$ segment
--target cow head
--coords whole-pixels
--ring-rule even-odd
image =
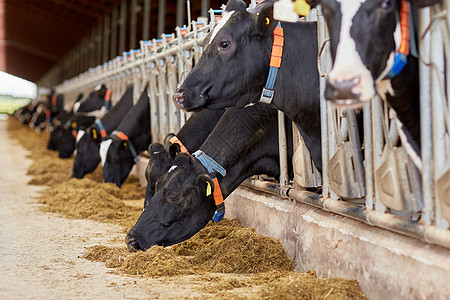
[[[174,104],[187,111],[195,111],[203,108],[220,109],[232,106],[242,107],[251,102],[255,102],[260,96],[268,72],[271,47],[267,45],[276,24],[272,17],[272,10],[263,9],[258,17],[246,11],[246,4],[240,0],[229,0],[221,20],[214,29],[205,39],[203,43],[204,51],[199,61],[191,71],[181,86],[173,96]]]
[[[111,136],[105,139],[101,142],[99,152],[103,169],[103,176],[104,182],[110,182],[115,183],[119,187],[121,187],[122,183],[126,180],[134,164],[133,157],[130,151],[128,143],[115,136]]]
[[[79,130],[77,138],[75,145],[75,156],[73,168],[72,177],[79,178],[83,178],[85,175],[94,171],[100,161],[99,148],[100,138],[99,136],[100,134],[95,127],[89,127],[87,132],[83,130]]]
[[[76,139],[78,135],[78,125],[76,121],[70,119],[65,123],[59,126],[58,131],[58,156],[61,158],[69,158],[75,150],[75,145]]]
[[[146,205],[143,212],[134,226],[128,233],[126,237],[126,243],[131,250],[146,250],[153,245],[160,245],[167,246],[181,242],[189,238],[196,233],[206,225],[212,217],[216,208],[212,195],[212,191],[207,197],[207,186],[213,187],[213,184],[204,167],[195,159],[186,154],[182,153],[177,155],[172,166],[157,182],[155,195],[150,199],[146,193]]]
[[[91,92],[88,96],[78,101],[74,105],[73,110],[76,115],[83,116],[91,116],[97,118],[102,118],[106,114],[109,104],[107,106],[107,102],[110,101],[109,96],[110,98],[110,93],[104,85],[102,85],[95,90]]]
[[[393,65],[396,51],[400,48],[401,36],[400,21],[399,16],[401,0],[306,0],[311,6],[321,4],[324,16],[329,29],[331,54],[334,65],[328,75],[325,93],[325,99],[333,101],[336,105],[360,106],[369,101],[378,93],[383,99],[387,93],[393,93],[390,81],[386,77]],[[439,2],[439,0],[410,0],[413,5],[420,7]]]

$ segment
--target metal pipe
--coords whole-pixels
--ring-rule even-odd
[[[373,209],[374,185],[374,179],[373,156],[372,129],[372,124],[371,113],[372,115],[371,106],[371,102],[364,104],[363,114],[364,130],[364,151],[365,165],[364,163],[365,171],[366,193],[366,199],[365,206],[366,204],[366,209],[371,210]]]
[[[210,1],[208,0],[202,0],[201,3],[201,16],[204,17],[208,17],[208,11],[210,7]]]
[[[127,14],[127,2],[126,0],[122,0],[121,2],[120,9],[119,32],[119,53],[123,53],[125,50],[125,36],[126,32]]]
[[[177,0],[176,18],[176,26],[182,26],[184,23],[184,18],[185,0]]]
[[[110,58],[114,58],[117,54],[117,35],[118,15],[118,8],[119,7],[115,6],[113,8],[111,20],[111,37],[110,54]]]
[[[166,8],[166,1],[164,0],[159,0],[158,9],[158,17],[157,32],[157,36],[161,36],[161,34],[163,34],[165,27]]]
[[[103,41],[103,62],[105,62],[109,60],[109,42],[110,24],[110,16],[108,15],[106,15],[104,19]]]
[[[143,22],[143,32],[142,39],[146,41],[147,40],[149,40],[150,36],[150,29],[151,9],[151,0],[144,0]]]
[[[421,130],[421,151],[423,164],[422,177],[422,188],[424,205],[423,214],[423,220],[427,225],[432,223],[434,219],[434,205],[433,200],[434,196],[433,167],[432,130],[431,107],[430,103],[431,91],[431,84],[430,80],[431,76],[430,69],[423,61],[430,62],[431,58],[430,45],[431,47],[430,34],[426,34],[419,42],[419,50],[422,58],[419,62],[420,94]],[[424,31],[430,22],[430,8],[424,8],[418,11],[419,19],[419,35],[422,36]]]
[[[101,44],[102,38],[102,24],[103,23],[99,22],[97,27],[96,36],[96,63],[97,65],[101,64],[102,46],[102,42]]]
[[[285,116],[282,111],[278,111],[278,130],[279,150],[280,172],[280,176],[279,181],[282,187],[283,186],[287,185],[289,182],[288,168],[287,147]]]
[[[136,9],[137,5],[137,1],[135,0],[131,0],[130,17],[130,23],[129,42],[129,48],[131,49],[135,49],[137,48],[136,39],[136,35],[137,17],[137,13]]]

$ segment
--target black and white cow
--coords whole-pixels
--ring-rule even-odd
[[[113,131],[120,123],[125,116],[133,106],[133,87],[129,86],[119,102],[108,111],[108,112],[103,118],[99,119],[85,131],[79,129],[75,147],[75,156],[73,168],[72,177],[81,178],[85,175],[94,171],[97,166],[101,161],[99,153],[99,149],[102,138],[105,137]]]
[[[74,105],[74,114],[81,116],[88,116],[94,118],[101,119],[108,111],[111,107],[111,90],[107,89],[105,85],[101,85],[101,86],[97,88],[89,94],[86,98],[79,101]]]
[[[133,166],[138,160],[137,154],[147,149],[151,141],[150,116],[149,98],[147,92],[147,88],[145,88],[138,101],[128,113],[114,131],[101,141],[99,152],[103,169],[103,174],[104,182],[110,182],[115,183],[119,188],[128,176]]]
[[[143,212],[135,225],[128,233],[126,237],[126,242],[131,250],[145,250],[154,245],[168,246],[188,239],[202,228],[210,221],[216,210],[216,205],[213,197],[215,193],[213,177],[217,176],[223,198],[225,198],[234,190],[250,175],[265,174],[276,177],[280,175],[279,165],[278,128],[272,125],[277,122],[277,111],[269,105],[259,103],[253,106],[242,109],[231,108],[226,111],[212,132],[199,150],[206,154],[226,170],[226,176],[210,173],[196,156],[196,151],[192,156],[182,153],[178,154],[169,170],[157,182],[155,195],[149,199],[148,188],[146,196],[146,205]],[[288,146],[289,158],[292,158],[292,138],[289,139]],[[289,137],[292,135],[292,127],[289,123],[287,127]],[[289,169],[291,177],[294,173]]]
[[[199,149],[199,148],[211,133],[222,116],[225,110],[210,110],[206,109],[201,111],[192,113],[192,114],[180,130],[176,135],[170,134],[166,137],[164,144],[156,143],[151,144],[148,149],[150,157],[145,174],[148,183],[147,185],[146,198],[149,199],[154,195],[155,187],[157,181],[170,167],[176,155],[181,152],[193,153],[195,151]],[[184,148],[183,150],[180,145],[180,143]],[[177,139],[173,140],[174,136]]]
[[[325,97],[337,105],[348,106],[360,106],[369,101],[377,94],[389,103],[406,129],[402,127],[408,141],[417,153],[420,142],[420,113],[418,68],[417,47],[417,15],[414,6],[421,7],[440,2],[439,0],[320,0],[307,0],[313,6],[320,3],[329,29],[331,54],[333,61],[333,66],[328,75]],[[407,44],[405,65],[403,69],[396,69],[397,63],[393,66],[402,41],[411,37],[411,47]],[[405,18],[408,23],[412,20],[410,30],[402,35],[400,20],[401,14],[405,14]],[[410,11],[411,16],[406,15],[406,11]],[[413,4],[411,9],[409,3]]]
[[[241,108],[251,103],[257,102],[260,98],[269,74],[269,65],[274,38],[274,31],[277,26],[277,21],[273,19],[273,5],[269,4],[261,9],[259,15],[248,13],[244,2],[239,0],[229,0],[221,20],[204,42],[204,51],[199,61],[188,75],[186,79],[173,97],[175,104],[179,107],[188,111],[193,111],[205,108],[214,109],[220,109],[233,106]],[[280,22],[284,33],[281,65],[277,74],[273,89],[274,93],[271,103],[286,114],[291,120],[295,122],[304,139],[305,143],[318,170],[322,170],[321,153],[321,140],[319,86],[319,77],[317,67],[317,31],[315,22],[306,22],[290,23]]]

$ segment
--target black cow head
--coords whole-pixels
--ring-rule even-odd
[[[115,183],[118,187],[122,187],[121,186],[128,176],[134,164],[133,157],[130,151],[128,142],[124,141],[119,138],[115,136],[111,136],[101,142],[99,152],[103,169],[103,176],[104,182],[110,182]]]
[[[106,114],[107,110],[105,103],[105,97],[107,93],[107,88],[103,85],[93,91],[86,97],[75,103],[73,108],[75,115],[86,116],[90,116],[98,118],[102,118]]]
[[[325,97],[338,105],[355,106],[360,106],[369,101],[378,93],[383,99],[387,93],[393,94],[390,80],[385,77],[393,66],[396,50],[400,47],[401,35],[399,15],[401,0],[306,0],[313,6],[320,3],[329,29],[331,54],[333,61],[333,66],[328,75]],[[438,0],[411,0],[410,2],[417,7],[423,7],[440,1]]]
[[[199,110],[203,108],[220,109],[232,106],[243,107],[247,104],[256,101],[260,96],[268,71],[271,47],[265,47],[277,23],[272,16],[272,6],[262,10],[258,17],[246,11],[246,4],[239,0],[230,0],[227,5],[223,16],[221,20],[210,34],[206,38],[203,44],[204,51],[199,61],[188,75],[186,79],[173,97],[174,104],[187,111]]]
[[[159,245],[168,246],[186,240],[196,233],[207,224],[212,217],[216,208],[212,195],[213,191],[207,191],[208,187],[213,188],[213,184],[204,167],[194,158],[192,158],[186,154],[182,153],[177,155],[172,166],[157,182],[155,195],[150,199],[148,194],[146,194],[146,205],[143,212],[135,225],[128,233],[126,237],[126,242],[131,250],[146,250],[153,245]]]
[[[73,168],[72,177],[79,178],[83,178],[85,175],[94,171],[100,161],[99,148],[100,138],[98,130],[94,127],[89,127],[87,132],[83,130],[79,130],[76,142],[75,149],[75,156]]]
[[[61,158],[69,158],[75,150],[75,144],[78,133],[78,125],[76,121],[71,119],[58,127],[58,156]]]

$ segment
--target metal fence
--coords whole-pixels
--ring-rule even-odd
[[[419,10],[420,87],[421,91],[421,158],[412,157],[399,142],[403,138],[397,128],[395,115],[391,113],[388,106],[377,97],[365,105],[362,112],[334,107],[322,97],[321,104],[322,148],[323,170],[321,175],[315,168],[298,131],[294,125],[294,181],[289,181],[287,174],[286,140],[283,114],[279,112],[280,154],[281,177],[278,185],[253,178],[246,181],[246,185],[319,207],[325,210],[360,220],[368,224],[384,228],[421,239],[426,242],[450,248],[450,104],[447,96],[450,90],[450,77],[447,73],[450,65],[449,11],[446,3]],[[168,133],[178,131],[190,115],[172,105],[171,96],[201,55],[204,36],[211,30],[220,18],[220,11],[210,9],[210,22],[192,22],[189,27],[176,28],[175,34],[162,34],[161,39],[140,42],[140,49],[130,51],[59,85],[55,91],[74,99],[78,93],[90,91],[98,84],[106,84],[113,92],[113,103],[117,100],[129,84],[133,84],[135,91],[142,91],[147,85],[150,102],[151,125],[153,141],[162,141]],[[321,79],[321,96],[324,90],[326,73],[332,65],[327,42],[328,32],[320,8],[309,15],[308,20],[317,20],[319,48],[318,61]],[[360,141],[356,119],[359,112],[363,115],[364,140]],[[309,188],[317,188],[318,193],[311,192]],[[140,93],[135,93],[136,101]]]

